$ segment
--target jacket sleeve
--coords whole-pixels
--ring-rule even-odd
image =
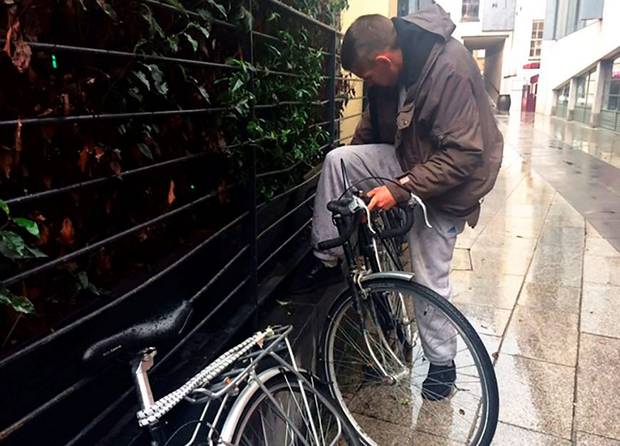
[[[414,192],[422,198],[429,198],[442,194],[464,182],[482,161],[483,140],[478,106],[470,80],[456,73],[451,73],[434,83],[428,97],[431,101],[430,110],[423,112],[424,118],[429,120],[434,147],[433,153],[427,161],[416,165],[402,176],[397,178],[398,182],[408,190]],[[395,185],[391,185],[390,189],[398,201],[405,199],[407,194]]]
[[[363,112],[361,119],[358,123],[353,137],[351,141],[351,145],[370,144],[374,142],[374,137],[369,107]]]

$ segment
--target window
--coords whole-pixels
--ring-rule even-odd
[[[576,87],[576,105],[579,107],[587,107],[591,108],[594,101],[595,89],[595,85],[597,80],[598,74],[595,69],[577,78]]]
[[[606,100],[605,109],[612,111],[620,111],[620,58],[617,58],[613,63],[611,77],[608,81],[608,85],[606,89],[608,91]]]
[[[586,102],[587,75],[581,76],[576,80],[576,106],[585,106]]]
[[[479,6],[480,0],[462,0],[462,21],[479,21]]]
[[[530,47],[530,51],[529,55],[530,59],[540,59],[543,36],[543,32],[544,20],[534,20],[532,24],[531,40]]]
[[[568,83],[558,90],[557,103],[557,105],[564,105],[568,104],[570,91],[570,84]]]
[[[556,94],[556,102],[553,114],[560,117],[565,118],[567,114],[567,108],[569,100],[570,90],[570,83],[566,83],[561,87],[559,89],[555,90]]]
[[[549,4],[554,15],[554,19],[547,24],[551,31],[550,36],[557,40],[578,30],[597,20],[602,19],[604,0],[551,0]]]

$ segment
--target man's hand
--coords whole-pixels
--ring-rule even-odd
[[[368,206],[370,210],[377,208],[379,209],[388,210],[394,207],[397,203],[395,199],[389,190],[386,186],[381,186],[370,190],[367,194],[367,196],[372,198]]]

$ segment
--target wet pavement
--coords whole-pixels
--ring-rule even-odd
[[[501,128],[505,136],[505,159],[496,187],[485,200],[480,222],[475,229],[468,228],[458,239],[453,268],[454,301],[481,334],[495,361],[500,390],[500,422],[493,445],[543,445],[620,446],[620,251],[620,134],[588,128],[556,119],[530,116],[500,117]]]
[[[504,162],[495,189],[485,198],[479,223],[474,229],[468,228],[459,236],[451,275],[455,294],[454,303],[468,318],[480,335],[495,364],[500,390],[500,420],[493,446],[620,446],[620,170],[617,166],[620,141],[620,134],[586,127],[543,116],[524,115],[498,118],[505,140]],[[340,283],[302,300],[285,295],[272,320],[299,325],[300,340],[296,348],[302,359],[316,355],[317,338],[332,298],[345,290]],[[437,436],[417,432],[410,442],[406,439],[410,429],[400,432],[398,423],[378,423],[375,419],[373,435],[381,446],[405,444],[443,446],[462,444]],[[446,426],[426,431],[441,435]]]

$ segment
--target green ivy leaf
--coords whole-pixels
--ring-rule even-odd
[[[169,47],[171,52],[176,53],[178,52],[178,36],[171,36],[166,39],[166,43],[167,43]]]
[[[246,32],[252,29],[252,14],[245,7],[241,6],[237,11],[231,21],[238,23],[241,30]]]
[[[281,15],[280,14],[276,12],[272,12],[269,17],[268,17],[266,21],[269,22],[275,21],[280,19],[281,17]]]
[[[157,21],[153,16],[152,12],[150,8],[144,4],[141,4],[142,11],[141,16],[147,23],[149,26],[149,34],[151,37],[155,35],[159,36],[161,38],[165,38],[165,34],[163,30]]]
[[[149,81],[145,74],[143,72],[139,71],[132,71],[132,73],[137,80],[144,86],[147,91],[151,91],[151,86]]]
[[[4,285],[0,285],[0,303],[1,303],[10,307],[15,311],[20,313],[29,314],[34,313],[34,306],[30,300],[23,296],[19,296],[13,293]]]
[[[142,154],[144,155],[151,160],[155,159],[154,158],[150,148],[149,147],[149,146],[143,143],[138,143],[137,145]]]
[[[216,2],[214,1],[216,0],[207,0],[207,3],[213,7],[221,14],[224,19],[228,19],[226,10],[224,6]]]
[[[152,64],[144,66],[150,71],[151,77],[153,81],[153,85],[156,91],[163,96],[166,96],[168,92],[168,86],[164,78],[164,74],[161,70],[157,65]]]
[[[32,254],[32,257],[37,258],[44,258],[48,257],[47,255],[37,248],[36,247],[28,246],[27,247],[28,251]]]
[[[131,87],[128,91],[129,95],[136,99],[139,102],[143,101],[144,98],[140,91],[137,87]]]
[[[89,291],[97,296],[101,295],[101,290],[94,285],[89,279],[88,275],[86,271],[81,271],[74,275],[76,282],[75,287],[77,292],[84,291]]]
[[[26,243],[20,235],[12,231],[0,231],[0,254],[10,259],[17,259],[32,258],[33,256],[26,245]]]
[[[104,12],[107,15],[114,21],[118,21],[118,17],[117,14],[110,4],[105,0],[96,0],[96,1],[99,6]]]
[[[84,271],[80,271],[77,276],[79,283],[82,288],[83,289],[87,289],[89,284],[89,281],[87,273]]]
[[[38,238],[40,234],[39,229],[39,228],[36,222],[28,219],[22,218],[16,218],[13,220],[15,224],[27,230],[29,233]]]
[[[209,103],[209,97],[208,93],[204,87],[199,85],[197,86],[198,90],[205,101],[207,103]]]
[[[153,160],[154,159],[153,154],[150,148],[147,144],[143,143],[138,143],[137,146],[142,154],[151,160]]]
[[[185,8],[179,0],[163,0],[163,2],[171,6],[178,11],[181,12],[186,15],[187,13],[186,9]]]
[[[213,19],[213,16],[210,11],[209,11],[205,9],[198,9],[197,12],[201,18],[203,20],[210,23]]]
[[[186,30],[195,30],[199,32],[203,35],[205,39],[208,39],[210,36],[209,30],[205,27],[197,24],[197,23],[192,22],[187,26]]]
[[[10,216],[10,210],[7,203],[3,200],[0,200],[0,209],[8,216]]]
[[[139,53],[143,46],[147,46],[149,43],[149,41],[145,39],[141,39],[137,41],[133,48],[133,52],[135,53]]]
[[[181,35],[180,36],[186,39],[190,44],[194,52],[197,51],[198,47],[198,42],[192,37],[187,33],[183,32],[179,34]]]
[[[240,79],[236,79],[236,80],[232,87],[231,88],[231,93],[236,93],[244,84],[242,80]]]

